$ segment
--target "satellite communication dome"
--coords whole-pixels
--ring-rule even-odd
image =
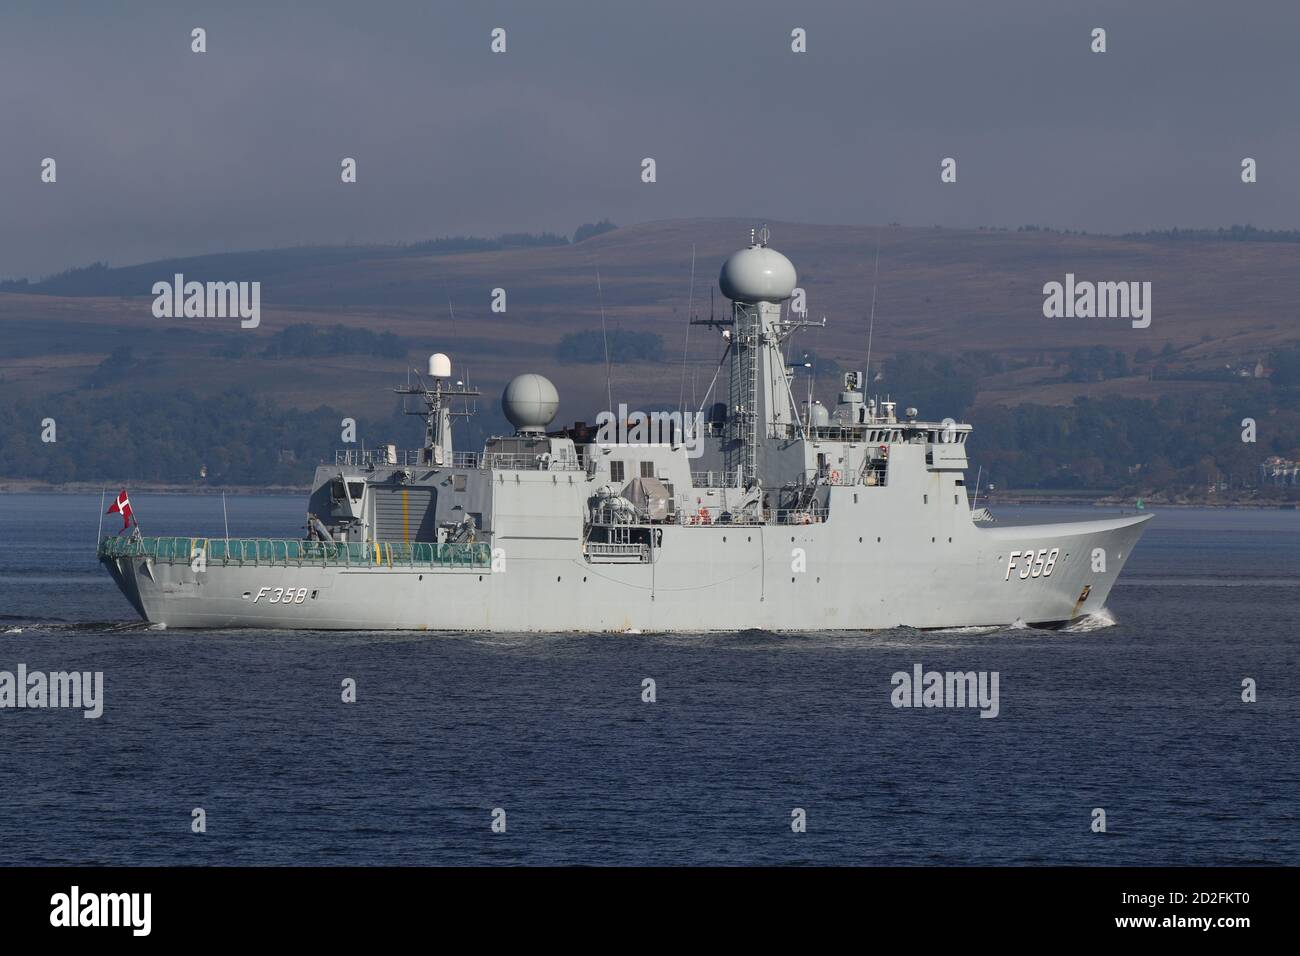
[[[445,353],[435,353],[430,356],[428,366],[430,376],[437,378],[449,378],[451,375],[451,364],[450,359]]]
[[[790,298],[797,283],[796,271],[789,259],[775,250],[763,245],[755,245],[732,254],[724,263],[718,280],[723,295],[734,301],[753,303],[762,301],[776,303]]]
[[[559,398],[557,390],[550,380],[540,374],[528,373],[517,376],[508,383],[501,398],[503,412],[512,425],[522,431],[533,431],[542,430],[553,421],[558,409]]]

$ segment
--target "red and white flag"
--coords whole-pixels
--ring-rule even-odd
[[[119,495],[114,502],[109,508],[106,514],[116,513],[122,515],[124,522],[123,530],[129,528],[133,519],[133,511],[126,490],[122,489]]]

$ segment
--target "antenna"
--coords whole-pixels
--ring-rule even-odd
[[[453,304],[449,289],[444,281],[443,285],[444,293],[446,297],[449,316],[451,322],[455,323],[455,317]]]
[[[693,243],[692,248],[691,271],[688,298],[688,306],[686,332],[683,356],[682,374],[679,395],[679,414],[684,411],[684,396],[686,380],[687,362],[689,351],[689,330],[691,326],[691,315],[693,307],[693,290],[695,275],[696,247]]]
[[[224,489],[222,493],[223,517],[223,521],[225,525],[225,536],[228,541],[229,537],[228,517],[226,505],[226,494]]]
[[[605,312],[603,301],[603,293],[598,263],[596,269],[596,275],[602,326],[602,334],[604,349],[608,405],[611,415],[614,414],[613,407],[610,361]]]
[[[875,260],[875,268],[873,278],[873,289],[869,323],[869,332],[865,374],[867,380],[864,384],[864,395],[872,380],[870,364],[874,326],[874,317],[878,285],[878,276],[882,227],[878,227]]]

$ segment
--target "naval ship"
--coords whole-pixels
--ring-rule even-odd
[[[316,469],[303,539],[153,538],[135,534],[102,538],[98,556],[143,619],[165,627],[487,631],[591,631],[852,630],[1010,625],[1059,626],[1101,608],[1151,515],[1010,526],[973,507],[965,483],[972,426],[949,419],[923,420],[914,409],[869,395],[861,373],[845,373],[835,406],[795,398],[794,369],[784,354],[791,334],[815,324],[789,307],[798,279],[791,261],[767,244],[766,231],[723,263],[718,282],[730,314],[696,321],[722,337],[726,385],[696,412],[673,420],[605,411],[596,423],[552,428],[560,400],[553,383],[537,373],[517,376],[505,388],[500,404],[515,433],[489,437],[479,451],[456,450],[452,420],[471,414],[477,390],[453,379],[450,358],[441,352],[397,390],[426,419],[423,448],[344,449]]]

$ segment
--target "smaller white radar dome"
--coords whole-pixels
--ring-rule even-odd
[[[521,431],[535,431],[542,430],[553,421],[558,410],[559,398],[557,390],[550,380],[538,373],[526,373],[518,376],[511,380],[502,393],[502,410],[511,424]]]
[[[779,252],[766,246],[757,245],[735,252],[723,264],[719,278],[719,284],[723,295],[734,301],[747,302],[780,302],[790,298],[797,283],[796,271],[789,259]]]
[[[449,357],[443,353],[435,353],[430,356],[428,365],[429,375],[436,378],[449,378],[451,375],[451,362]]]

